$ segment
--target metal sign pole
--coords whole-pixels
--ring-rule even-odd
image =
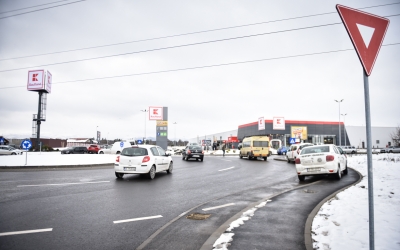
[[[366,125],[367,149],[367,153],[368,175],[368,188],[369,210],[369,236],[370,250],[374,250],[375,243],[374,240],[374,210],[373,187],[373,179],[372,156],[372,149],[371,128],[370,105],[369,88],[369,84],[368,77],[365,71],[363,69],[364,77],[364,83],[365,103]]]

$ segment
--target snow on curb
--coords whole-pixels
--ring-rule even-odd
[[[254,214],[257,209],[263,207],[268,203],[266,202],[270,202],[272,200],[268,200],[266,201],[261,203],[253,208],[250,209],[244,212],[239,219],[236,220],[231,223],[230,224],[228,228],[216,241],[213,245],[213,249],[216,249],[227,250],[230,243],[233,239],[234,233],[231,233],[233,229],[238,227],[244,224],[244,222],[250,219]]]

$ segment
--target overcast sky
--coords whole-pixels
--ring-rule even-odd
[[[337,3],[354,8],[361,8],[396,3],[396,0],[333,1],[329,0],[288,1],[178,0],[149,1],[107,0],[68,1],[50,0],[0,0],[0,134],[8,138],[22,138],[32,136],[32,114],[37,114],[38,94],[27,90],[28,70],[45,69],[51,72],[53,77],[52,93],[48,95],[47,120],[41,126],[41,137],[51,138],[95,137],[97,128],[107,139],[143,137],[145,132],[145,113],[140,111],[152,106],[168,107],[169,139],[179,138],[184,139],[237,129],[239,125],[254,122],[261,116],[268,120],[278,115],[288,120],[321,121],[339,121],[339,106],[334,99],[344,99],[340,106],[340,113],[345,114],[346,125],[365,125],[363,69],[335,7]],[[372,126],[397,127],[400,123],[399,95],[400,91],[400,38],[400,3],[362,10],[381,16],[390,16],[390,24],[383,44],[397,44],[382,47],[369,80]],[[156,137],[155,121],[146,121],[146,135]],[[20,15],[16,15],[67,3],[71,4]],[[113,46],[80,50],[84,48],[118,44]],[[47,53],[54,54],[31,57],[27,56]],[[94,60],[82,60],[106,56],[110,57]],[[293,57],[322,52],[328,53]],[[215,42],[209,41],[237,38]],[[69,50],[73,52],[54,53]]]

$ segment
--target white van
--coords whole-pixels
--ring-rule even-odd
[[[120,154],[124,148],[131,147],[134,145],[136,145],[135,141],[131,140],[129,141],[119,141],[114,143],[111,147],[100,149],[98,153],[101,154]]]

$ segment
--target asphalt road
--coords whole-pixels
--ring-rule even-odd
[[[240,159],[236,157],[206,157],[204,162],[182,161],[180,157],[174,157],[174,170],[172,174],[158,173],[153,181],[143,176],[135,175],[125,175],[123,180],[116,180],[112,166],[107,168],[34,171],[0,172],[0,249],[200,249],[210,236],[224,223],[233,216],[255,202],[290,189],[318,181],[318,178],[309,178],[304,184],[299,184],[294,168],[294,164],[268,159],[269,161]],[[204,220],[186,219],[188,215],[195,212],[211,216]],[[34,233],[26,233],[27,230],[44,230]],[[201,209],[215,208],[206,211]],[[222,204],[227,206],[219,208]]]

